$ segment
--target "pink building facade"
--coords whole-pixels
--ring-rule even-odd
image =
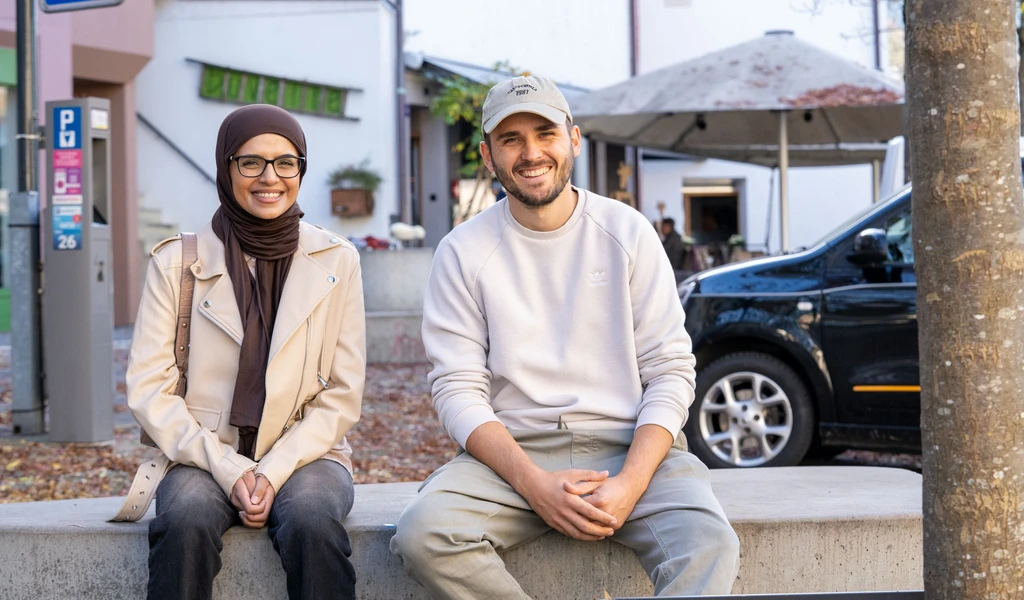
[[[136,164],[136,122],[135,77],[153,55],[154,0],[125,0],[121,6],[47,15],[37,9],[37,89],[40,125],[46,125],[44,102],[86,96],[107,97],[112,105],[110,114],[113,217],[115,324],[125,324],[133,322],[141,289],[139,262],[138,225],[138,178]],[[17,191],[17,150],[16,15],[15,2],[0,2],[0,219],[6,219],[7,196]],[[5,226],[0,231],[0,331],[9,328],[9,306],[5,306],[8,251]],[[41,155],[40,189],[45,199],[44,164]]]

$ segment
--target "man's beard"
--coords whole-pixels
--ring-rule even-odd
[[[560,195],[570,180],[574,164],[574,158],[570,150],[565,161],[560,164],[544,161],[535,163],[519,162],[509,171],[501,169],[495,169],[495,175],[509,196],[515,198],[528,207],[537,208],[545,206],[551,203]],[[554,182],[551,188],[546,191],[540,190],[531,195],[525,191],[516,184],[514,173],[519,171],[545,167],[552,166],[554,171]]]

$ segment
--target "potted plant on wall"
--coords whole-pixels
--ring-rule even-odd
[[[331,187],[331,197],[332,215],[344,217],[355,217],[372,215],[374,207],[374,193],[382,181],[382,177],[374,170],[369,167],[369,158],[356,165],[345,165],[330,173],[328,182]]]

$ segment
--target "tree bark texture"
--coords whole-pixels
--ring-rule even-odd
[[[1017,29],[1018,45],[1018,89],[1024,89],[1024,23]],[[1021,113],[1021,135],[1024,136],[1024,98],[1019,102]],[[1023,4],[1018,10],[1024,10]],[[1016,0],[1019,6],[1021,4],[1020,0]]]
[[[923,488],[925,589],[928,599],[1024,599],[1024,206],[1019,149],[1018,63],[1014,0],[907,0],[907,35],[906,56],[910,131],[913,166],[913,227],[916,262],[922,404]]]

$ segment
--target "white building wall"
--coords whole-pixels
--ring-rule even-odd
[[[406,49],[437,57],[489,67],[498,62],[509,61],[516,67],[566,83],[595,89],[621,81],[629,77],[629,6],[627,0],[517,0],[513,2],[499,2],[495,0],[404,0],[406,38]]]
[[[684,224],[682,187],[686,179],[732,179],[742,183],[739,187],[742,210],[741,227],[749,251],[763,251],[769,227],[771,251],[780,249],[778,175],[772,189],[770,170],[752,165],[711,160],[688,163],[660,160],[645,160],[643,169],[644,201],[641,210],[650,222],[658,218],[657,203],[665,202],[665,216],[674,218],[679,233],[685,232]],[[871,203],[871,178],[859,176],[864,167],[843,167],[790,169],[789,183],[790,249],[811,245],[836,226]],[[770,226],[768,222],[769,193],[771,194],[772,212]]]
[[[137,128],[138,168],[140,205],[161,210],[161,221],[183,231],[195,232],[209,221],[219,204],[216,185],[208,180],[163,141],[148,127],[140,123]],[[212,142],[206,160],[195,159],[203,164],[206,173],[215,178]],[[159,240],[148,240],[152,243]]]
[[[748,164],[717,160],[677,161],[646,160],[642,163],[642,212],[652,220],[657,217],[657,203],[666,203],[666,216],[673,216],[681,233],[684,225],[682,185],[686,179],[731,179],[746,181],[740,219],[747,229],[742,232],[750,251],[778,252],[781,248],[780,226],[779,177],[777,173],[772,185],[770,169]],[[870,165],[802,168],[789,168],[789,249],[810,244],[872,202],[872,173]],[[771,224],[768,223],[769,192],[771,192]],[[765,248],[766,233],[770,228],[771,235]]]
[[[187,58],[261,74],[364,90],[348,96],[345,114],[359,118],[358,122],[296,113],[307,137],[308,169],[298,196],[307,221],[349,236],[388,236],[389,217],[397,208],[394,41],[394,16],[384,3],[375,0],[335,2],[304,0],[176,1],[158,4],[153,58],[137,78],[137,110],[210,174],[217,172],[214,155],[217,132],[223,118],[238,106],[199,97],[202,67]],[[164,221],[192,231],[204,226],[218,206],[216,190],[142,124],[139,129],[139,191],[147,207],[162,209]],[[375,212],[371,217],[342,219],[331,215],[327,174],[342,164],[357,163],[366,158],[385,179],[377,191]]]

